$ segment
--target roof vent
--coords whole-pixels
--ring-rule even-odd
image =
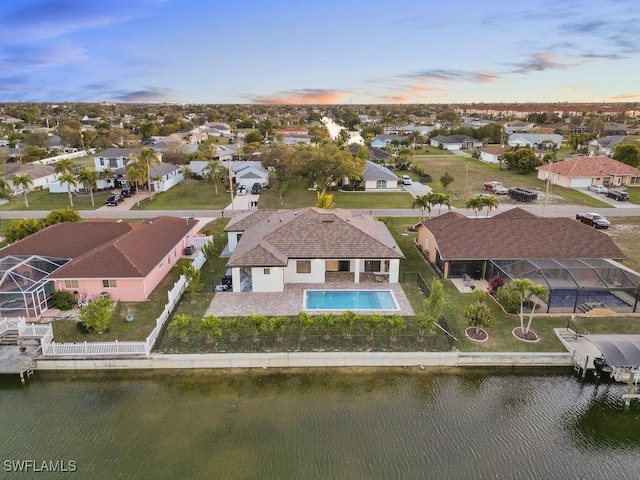
[[[324,223],[333,223],[333,220],[331,219],[322,219],[321,222]]]

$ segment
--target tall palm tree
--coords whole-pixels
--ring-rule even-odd
[[[27,195],[29,188],[34,184],[30,177],[27,174],[23,173],[21,174],[17,174],[13,176],[12,180],[13,184],[16,189],[22,188],[24,197],[25,203],[26,208],[29,208],[28,200]]]
[[[466,209],[473,209],[477,219],[478,215],[478,211],[482,210],[484,206],[484,202],[482,197],[476,196],[469,196],[465,204]]]
[[[71,191],[71,186],[77,187],[78,183],[78,180],[76,176],[69,172],[65,172],[57,178],[60,184],[67,184],[68,198],[69,198],[71,207],[74,207],[73,203],[73,199]]]
[[[147,181],[147,187],[151,194],[150,199],[151,201],[153,197],[153,193],[151,190],[151,171],[154,165],[159,164],[160,162],[156,153],[154,150],[147,148],[142,148],[140,154],[131,153],[130,157],[134,159],[134,161],[142,166],[145,170],[146,177]]]
[[[420,195],[414,198],[414,200],[412,204],[412,208],[420,208],[420,221],[424,220],[424,214],[425,210],[431,211],[431,203],[428,194],[423,194],[425,195]]]
[[[140,164],[136,163],[132,163],[127,165],[126,169],[127,181],[136,185],[136,191],[139,191],[139,183],[145,180],[146,174],[145,169]],[[136,195],[138,207],[140,204],[140,195]]]
[[[77,172],[77,179],[84,187],[89,189],[90,193],[92,207],[95,207],[93,191],[97,186],[98,172],[92,169],[86,167]]]
[[[70,159],[62,159],[55,164],[55,173],[59,175],[61,175],[65,173],[73,173],[73,161]]]
[[[440,193],[436,193],[436,197],[434,199],[433,204],[439,206],[438,211],[438,217],[439,215],[440,217],[442,205],[446,205],[450,211],[451,209],[451,195],[449,194]]]
[[[513,287],[520,300],[520,309],[519,313],[520,319],[520,328],[522,333],[527,334],[529,331],[535,309],[537,305],[537,299],[541,299],[543,300],[547,298],[548,294],[542,285],[534,284],[530,279],[524,278],[526,279],[516,279],[512,281]],[[524,326],[524,303],[533,297],[537,298],[534,300],[527,327]]]
[[[498,199],[494,196],[491,196],[487,197],[483,197],[482,200],[485,207],[487,207],[487,212],[486,216],[488,217],[491,210],[498,207],[499,203],[500,203]]]
[[[211,159],[208,163],[204,170],[205,174],[205,180],[209,183],[213,183],[214,185],[216,196],[220,195],[218,186],[220,179],[220,174],[223,168],[222,164],[219,159]]]

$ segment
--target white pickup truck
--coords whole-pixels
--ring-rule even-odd
[[[493,181],[489,182],[484,183],[484,190],[490,191],[498,195],[504,195],[508,194],[509,189],[503,186],[501,182]]]

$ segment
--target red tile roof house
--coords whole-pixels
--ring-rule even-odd
[[[225,227],[229,241],[228,249],[231,253],[227,266],[232,269],[233,292],[283,292],[287,283],[325,283],[329,277],[336,274],[357,284],[369,277],[384,279],[390,283],[398,283],[400,259],[405,258],[399,247],[384,224],[367,215],[353,216],[343,211],[318,209],[310,207],[296,210],[278,211],[260,210],[237,216]]]
[[[46,300],[54,290],[68,290],[79,299],[96,297],[106,291],[111,298],[122,301],[144,301],[182,256],[189,237],[197,235],[197,220],[163,216],[136,223],[105,221],[91,221],[79,223],[60,223],[44,229],[0,250],[0,261],[5,262],[10,258],[15,266],[14,271],[18,274],[23,265],[33,264],[35,274],[23,275],[22,281],[10,292],[6,291],[7,268],[0,287],[0,315],[37,317],[48,308]],[[16,300],[23,300],[22,306],[12,305],[16,310],[4,311],[2,297],[9,293]],[[37,256],[34,263],[32,256]]]
[[[513,208],[490,218],[474,219],[452,211],[416,225],[418,231],[417,246],[444,279],[468,277],[489,280],[499,274],[506,283],[517,278],[528,278],[549,290],[548,311],[556,313],[573,313],[580,305],[602,301],[607,304],[616,304],[616,311],[638,311],[635,287],[640,279],[640,275],[618,263],[626,257],[608,235],[569,218],[542,218],[519,208]]]
[[[570,188],[585,188],[593,184],[601,184],[608,187],[635,186],[640,185],[640,170],[628,165],[605,156],[598,156],[586,157],[575,157],[551,164],[537,167],[539,179],[546,180],[549,176],[552,184]]]

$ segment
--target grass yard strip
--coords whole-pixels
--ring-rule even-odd
[[[61,193],[51,193],[47,190],[32,191],[27,194],[27,199],[29,204],[29,208],[25,207],[24,195],[13,197],[10,202],[0,205],[0,210],[7,211],[11,210],[16,211],[32,211],[53,210],[71,207],[67,192]],[[91,200],[90,195],[73,195],[73,208],[77,210],[92,210],[104,205],[106,198],[112,193],[108,192],[94,192],[94,200],[95,206],[91,206]]]
[[[131,209],[134,210],[222,210],[231,203],[231,197],[229,192],[225,191],[225,187],[220,185],[218,191],[218,195],[216,195],[214,185],[208,183],[188,182],[181,182],[165,192],[155,193],[152,200],[148,198],[140,201],[140,206],[137,201]]]

